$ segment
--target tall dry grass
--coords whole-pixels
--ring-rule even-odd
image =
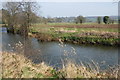
[[[108,70],[100,71],[93,68],[90,69],[83,65],[75,65],[74,63],[70,62],[67,63],[62,69],[56,70],[51,66],[48,65],[43,62],[39,64],[35,64],[33,63],[22,55],[19,54],[19,55],[15,53],[12,53],[2,52],[3,57],[2,62],[2,68],[3,66],[2,73],[3,73],[2,76],[4,78],[116,78],[117,80],[119,73],[118,75],[118,70],[120,70],[120,67],[117,67],[107,71]]]

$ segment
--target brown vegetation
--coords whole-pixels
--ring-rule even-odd
[[[119,74],[118,75],[118,70],[120,69],[119,67],[109,68],[111,69],[107,70],[100,71],[98,67],[100,66],[93,67],[89,65],[90,68],[86,67],[83,65],[75,65],[74,63],[70,62],[64,66],[63,67],[62,69],[57,70],[53,69],[53,67],[47,65],[43,62],[39,64],[35,64],[33,63],[22,55],[15,53],[1,52],[0,55],[1,53],[3,57],[2,58],[2,65],[3,69],[2,72],[3,70],[2,74],[3,73],[2,77],[5,78],[92,78],[90,79],[95,78],[118,78]]]
[[[84,31],[78,35],[79,37],[88,36],[95,36],[101,38],[118,38],[118,33],[114,32],[107,32],[101,31],[103,32],[93,31]]]

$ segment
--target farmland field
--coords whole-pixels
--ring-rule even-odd
[[[68,23],[50,23],[46,24],[34,24],[30,27],[33,29],[37,31],[42,30],[50,30],[51,28],[58,29],[62,29],[62,28],[66,30],[75,30],[75,29],[80,32],[81,31],[93,31],[91,30],[99,31],[114,32],[118,32],[118,24],[107,24],[109,25],[103,24],[94,24],[96,23],[92,24],[82,24]]]

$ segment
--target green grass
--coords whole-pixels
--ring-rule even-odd
[[[99,23],[87,23],[89,22],[85,23],[81,23],[83,24],[78,23],[78,24],[71,22],[73,23],[66,23],[62,22],[64,23],[46,23],[48,24],[41,23],[37,23],[34,25],[88,25],[86,24],[90,25],[94,25]],[[117,24],[119,23],[115,23],[113,24]],[[103,24],[105,23],[100,23]]]
[[[73,23],[46,23],[48,24],[41,23],[37,23],[33,25],[52,25],[50,26],[55,25],[59,26],[62,25],[100,25],[97,23],[81,23],[83,24],[77,23],[79,24]],[[100,24],[104,25],[106,24],[102,23]],[[117,24],[119,23],[115,23],[113,24]]]
[[[63,28],[57,27],[53,27],[55,28],[49,27],[33,27],[29,28],[35,31],[39,32],[42,31],[40,32],[44,31],[43,32],[47,31],[45,32],[50,31],[63,29],[66,30],[75,30],[79,32],[84,31],[97,31],[102,32],[100,31],[104,32],[102,31],[109,32],[118,32],[118,28],[65,28],[61,27]]]

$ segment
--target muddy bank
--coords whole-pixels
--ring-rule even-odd
[[[40,42],[47,41],[55,41],[64,42],[68,42],[76,44],[85,44],[98,45],[113,46],[117,46],[115,47],[120,46],[118,34],[116,33],[107,32],[105,33],[106,32],[101,33],[95,32],[94,33],[90,32],[84,32],[80,34],[71,35],[67,36],[62,35],[62,36],[59,34],[54,34],[40,33],[30,33],[29,35],[32,37],[34,37],[38,39],[38,41],[42,41]]]

